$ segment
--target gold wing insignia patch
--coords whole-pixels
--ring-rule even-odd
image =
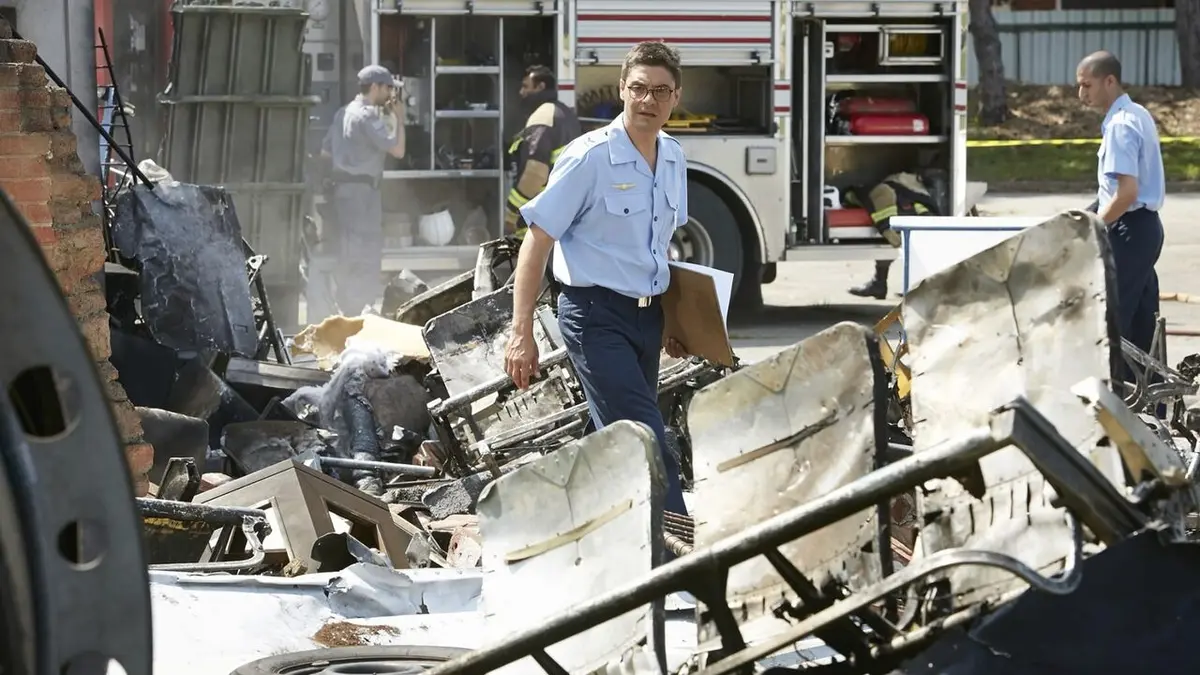
[[[615,183],[612,187],[617,190],[623,191],[628,190],[636,186],[632,183]]]

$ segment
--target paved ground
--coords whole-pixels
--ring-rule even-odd
[[[742,359],[750,361],[761,359],[838,321],[852,320],[873,324],[900,301],[896,298],[888,301],[865,301],[848,294],[845,290],[869,278],[872,268],[870,263],[784,263],[779,266],[777,280],[764,288],[766,307],[761,315],[747,321],[732,323],[730,330],[736,352]],[[1200,231],[1194,222],[1200,215],[1200,194],[1170,194],[1163,215],[1167,242],[1157,268],[1162,292],[1194,294],[1196,303],[1164,302],[1161,308],[1170,328],[1200,332]],[[1087,195],[1010,195],[989,195],[980,206],[985,215],[1024,216],[1052,215],[1063,210],[1082,207],[1092,199]],[[1172,337],[1168,341],[1168,353],[1173,366],[1184,355],[1200,352],[1200,337]],[[890,279],[893,292],[900,290],[901,264],[893,265]]]

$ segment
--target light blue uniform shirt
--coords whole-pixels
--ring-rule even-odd
[[[657,167],[653,172],[624,129],[622,116],[606,127],[585,134],[570,142],[554,165],[544,190],[520,209],[526,223],[535,224],[556,240],[553,255],[553,275],[562,284],[580,287],[599,286],[633,298],[659,295],[668,288],[670,277],[666,252],[674,229],[688,222],[686,160],[679,142],[661,131],[658,136]]]
[[[1133,102],[1127,94],[1123,94],[1111,106],[1102,124],[1102,140],[1098,155],[1098,200],[1102,207],[1117,195],[1117,175],[1128,175],[1137,178],[1138,190],[1135,202],[1129,207],[1130,211],[1142,208],[1157,212],[1161,209],[1165,200],[1165,175],[1158,133],[1153,118],[1144,107]]]

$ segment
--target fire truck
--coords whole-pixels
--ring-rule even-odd
[[[617,0],[366,0],[362,22],[367,58],[403,76],[409,154],[385,172],[386,270],[455,271],[472,268],[477,244],[501,234],[508,179],[504,157],[510,139],[525,123],[517,91],[527,65],[548,65],[556,72],[560,100],[576,108],[586,128],[605,124],[619,114],[618,84],[621,61],[633,43],[660,38],[679,50],[683,66],[682,100],[667,130],[681,142],[689,161],[689,222],[677,231],[670,250],[671,258],[719,268],[734,274],[740,300],[761,302],[761,284],[773,282],[779,261],[876,260],[894,258],[898,251],[884,241],[867,212],[848,197],[900,171],[942,177],[936,197],[943,215],[966,215],[986,187],[969,190],[966,175],[967,89],[967,1],[855,0],[662,0],[652,3]]]

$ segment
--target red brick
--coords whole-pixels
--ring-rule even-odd
[[[143,432],[139,415],[131,404],[123,405],[114,406],[114,415],[120,437],[126,441],[138,441],[142,439]]]
[[[111,353],[109,317],[106,311],[101,313],[85,317],[77,317],[81,331],[95,361],[107,358]]]
[[[42,226],[32,226],[30,229],[40,246],[45,247],[53,245],[57,242],[57,233],[53,228],[48,225]]]
[[[50,198],[56,200],[62,200],[79,204],[91,201],[100,197],[100,190],[98,181],[91,176],[68,173],[57,173],[51,177],[51,189]],[[0,180],[4,179],[0,173]]]
[[[39,87],[37,88],[23,88],[19,90],[17,103],[21,106],[27,108],[48,108],[52,107],[53,98],[50,91],[45,87]],[[0,102],[6,101],[1,94],[9,92],[0,92]]]
[[[0,181],[46,178],[50,177],[50,168],[44,157],[11,157],[0,160]]]
[[[15,64],[18,74],[19,84],[22,88],[41,87],[46,86],[48,79],[45,70],[42,66],[35,63],[28,63],[26,64]]]
[[[61,108],[72,109],[73,103],[70,94],[66,89],[55,86],[46,88],[50,105]]]
[[[21,130],[28,132],[50,132],[64,127],[59,126],[56,121],[55,116],[49,107],[32,107],[24,106],[21,111]],[[70,128],[68,123],[66,128]]]
[[[7,192],[12,201],[21,202],[49,201],[51,193],[51,182],[49,178],[34,178],[36,179],[6,180],[0,180],[0,187]]]
[[[56,144],[62,145],[62,143],[50,135],[40,134],[7,133],[9,134],[0,134],[0,157],[44,156],[55,149]],[[73,144],[70,149],[76,150]]]
[[[30,42],[25,40],[7,39],[0,39],[0,62],[23,63],[33,63],[37,54],[36,47]]]
[[[24,130],[23,114],[19,111],[0,111],[0,134],[20,133]]]
[[[22,103],[22,97],[23,93],[21,90],[13,88],[0,89],[0,110],[10,111],[15,110],[20,110]]]
[[[17,208],[31,225],[43,225],[50,226],[53,222],[53,215],[49,205],[43,202],[24,202],[16,204]]]
[[[126,447],[126,457],[132,471],[135,476],[146,474],[153,465],[154,459],[154,453],[153,448],[150,444],[141,442],[131,444]]]

